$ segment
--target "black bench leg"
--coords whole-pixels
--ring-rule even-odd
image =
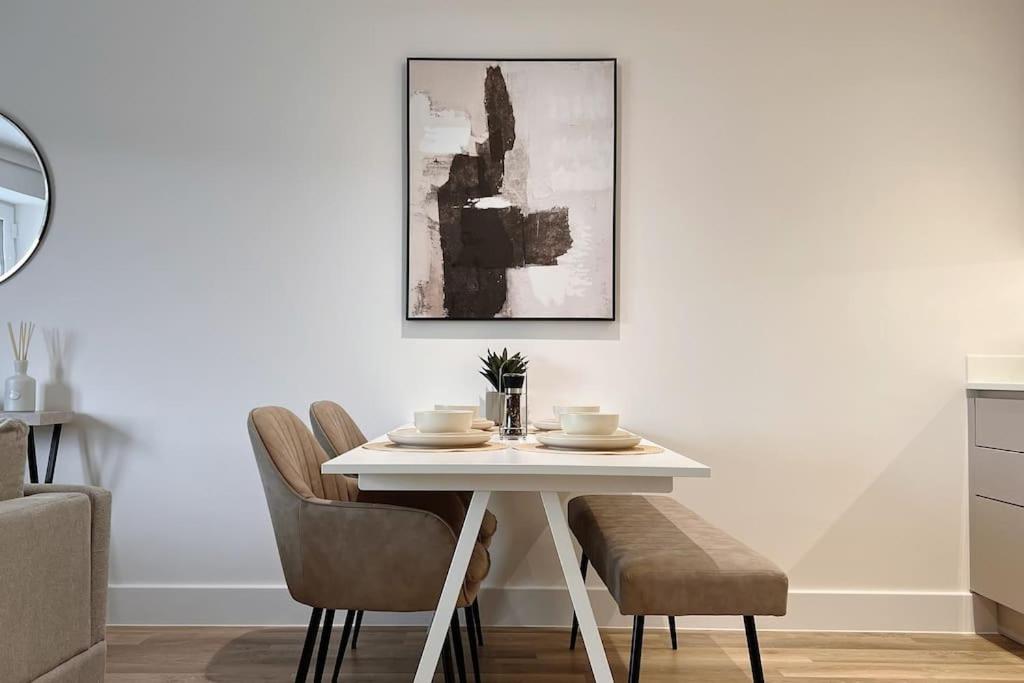
[[[321,683],[325,667],[332,631],[335,610],[327,608],[324,619],[321,638],[316,662],[314,679],[315,683]]]
[[[349,644],[349,640],[352,630],[355,611],[347,610],[342,635],[332,676],[332,683],[337,683],[339,678],[344,656]]]
[[[578,619],[574,610],[573,612],[570,640],[570,650],[575,650],[579,627]],[[588,566],[588,559],[585,553],[583,553],[581,559],[580,570],[584,583],[586,579]]]
[[[455,663],[460,683],[468,683],[466,673],[464,653],[462,642],[461,628],[458,615],[458,610],[454,609],[452,615],[451,625],[450,627]]]
[[[473,616],[474,616],[476,638],[479,646],[484,647],[484,642],[478,597],[474,601],[472,605]]]
[[[313,608],[297,670],[295,681],[298,683],[305,683],[314,647],[322,613],[322,608]]]
[[[351,650],[357,650],[357,643],[364,613],[363,609],[356,612],[352,636],[352,641]]]
[[[752,674],[752,680],[756,683],[764,683],[764,677],[761,659],[757,637],[754,616],[743,616]]]
[[[642,651],[644,624],[644,615],[636,615],[634,619],[628,678],[629,683],[638,683],[640,678],[640,674]]]
[[[668,618],[672,650],[677,650],[678,648],[676,627],[675,616],[669,616]]]
[[[473,669],[475,683],[480,683],[481,679],[478,649],[478,643],[476,635],[476,619],[471,605],[464,608],[464,613],[467,626],[467,632],[469,647]]]

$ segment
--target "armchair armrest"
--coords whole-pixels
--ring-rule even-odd
[[[106,623],[111,511],[111,494],[108,490],[94,486],[53,484],[27,484],[25,488],[25,497],[46,493],[72,493],[83,494],[88,498],[91,509],[90,533],[91,543],[90,565],[91,573],[91,644],[104,640]]]
[[[302,572],[300,586],[293,587],[293,597],[308,604],[375,611],[424,611],[435,609],[458,540],[452,527],[434,513],[423,510],[383,504],[305,499],[300,504],[298,515]],[[489,564],[485,548],[477,545],[472,562],[484,567],[484,575]]]
[[[90,611],[90,503],[86,496],[76,493],[58,493],[54,492],[7,500],[0,503],[0,646],[4,680],[33,680],[68,659],[88,649],[91,644]]]

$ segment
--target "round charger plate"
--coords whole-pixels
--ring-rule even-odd
[[[414,426],[395,430],[387,434],[388,438],[395,443],[408,446],[435,447],[459,447],[479,445],[485,443],[491,439],[492,434],[486,431],[472,430],[465,432],[435,433],[420,433]]]
[[[561,430],[561,424],[559,419],[546,419],[542,420],[536,420],[532,423],[539,431],[548,431]]]
[[[631,448],[637,446],[642,439],[639,435],[620,429],[610,435],[577,435],[567,434],[561,431],[554,431],[537,434],[537,441],[544,445],[556,448],[579,450],[618,450]]]
[[[511,446],[514,450],[548,454],[555,456],[560,454],[583,453],[590,455],[604,455],[615,456],[657,454],[665,451],[662,447],[651,445],[639,445],[628,448],[599,449],[563,448],[536,443],[518,443]]]
[[[372,442],[362,445],[363,449],[395,453],[404,452],[435,453],[476,452],[503,451],[507,448],[506,444],[492,441],[474,445],[454,447],[408,446],[385,440]]]

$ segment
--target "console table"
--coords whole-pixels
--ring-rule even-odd
[[[36,427],[52,426],[52,431],[48,460],[43,483],[52,483],[54,474],[62,427],[73,419],[75,413],[68,411],[46,411],[14,412],[0,411],[0,418],[20,420],[29,426],[28,445],[28,460],[30,483],[39,483],[36,455],[35,432]]]

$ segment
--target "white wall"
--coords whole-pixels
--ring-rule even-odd
[[[0,287],[0,310],[67,331],[66,371],[82,421],[67,434],[57,479],[96,482],[115,491],[111,621],[302,621],[285,596],[267,513],[243,425],[250,407],[277,402],[303,414],[309,401],[329,397],[346,405],[368,433],[378,433],[436,399],[463,401],[481,390],[475,355],[504,343],[531,356],[533,407],[544,411],[553,399],[597,401],[623,410],[627,424],[714,467],[713,479],[678,483],[677,496],[784,566],[796,591],[789,626],[956,629],[969,627],[965,549],[965,353],[1020,353],[1024,344],[1024,4],[1017,2],[520,2],[515,12],[498,3],[47,2],[0,0],[5,32],[0,51],[2,106],[26,125],[52,164],[56,205],[50,236],[26,270]],[[620,321],[613,324],[405,323],[403,319],[403,58],[410,56],[617,56],[621,62]],[[552,588],[561,584],[539,509],[527,497],[504,497],[494,505],[502,523],[490,585],[523,589],[490,593],[490,618],[522,623],[565,619]],[[32,368],[45,379],[43,348],[35,347]]]

